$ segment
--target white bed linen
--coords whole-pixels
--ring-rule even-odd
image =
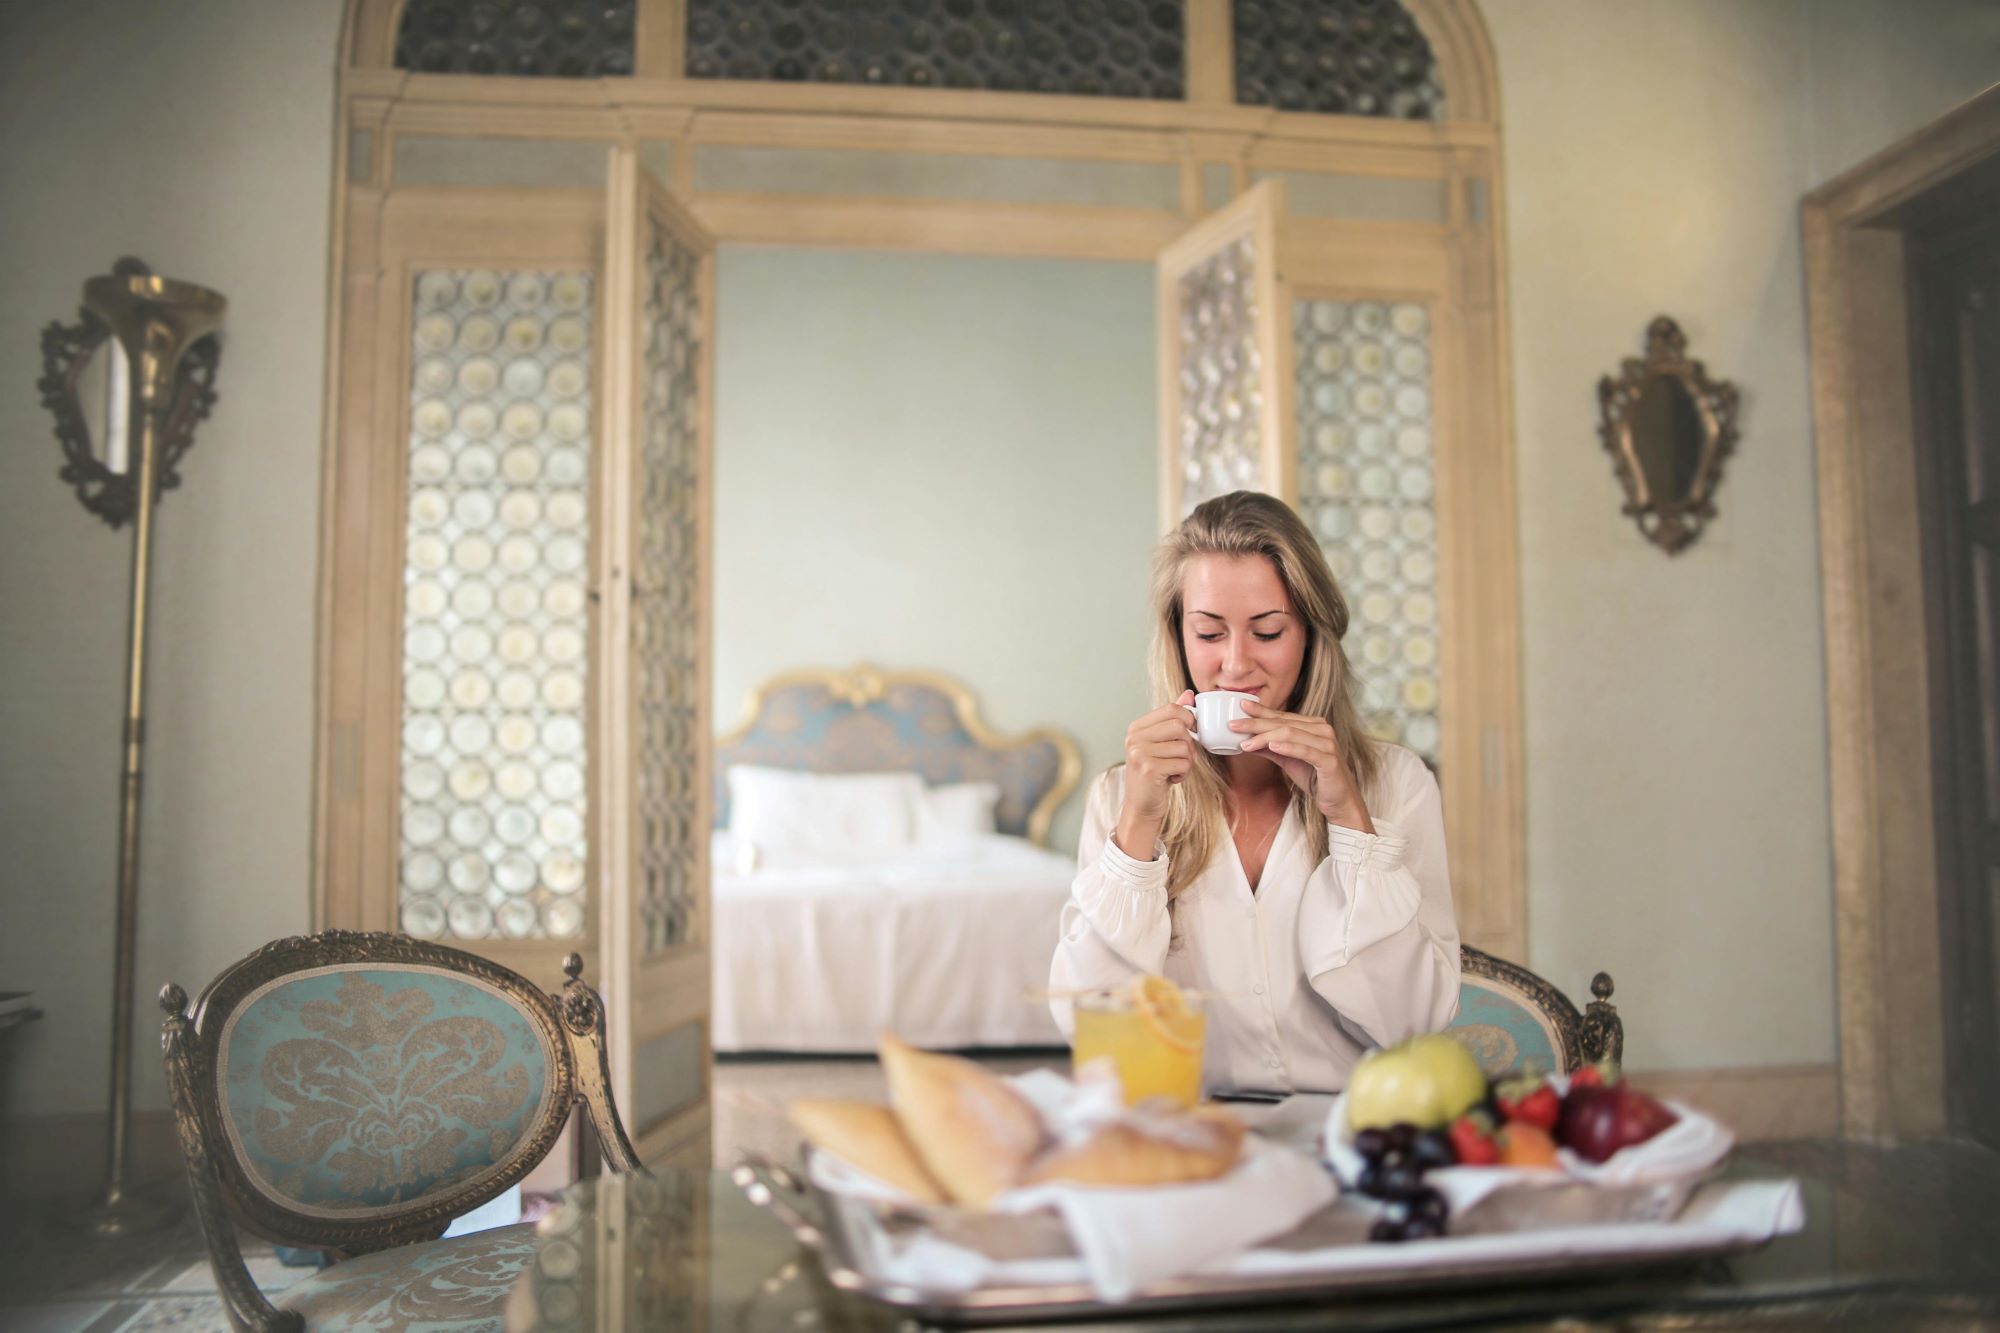
[[[891,859],[837,867],[773,869],[738,875],[729,834],[717,833],[712,850],[713,1048],[720,1051],[873,1052],[884,1029],[922,1047],[1064,1046],[1046,1004],[1025,994],[1044,986],[1075,861],[1017,837],[997,835],[905,849]]]

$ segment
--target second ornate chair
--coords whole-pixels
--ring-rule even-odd
[[[581,960],[570,955],[563,991],[550,996],[517,974],[471,954],[394,935],[332,932],[277,941],[229,968],[190,1006],[178,985],[163,988],[165,1057],[176,1124],[211,1262],[236,1329],[494,1329],[510,1285],[535,1252],[533,1230],[523,1225],[440,1240],[451,1221],[513,1186],[551,1149],[576,1103],[583,1105],[611,1170],[641,1169],[610,1098],[600,997],[580,980]],[[247,1276],[234,1228],[237,1224],[278,1244],[320,1248],[348,1257],[284,1292],[275,1307]]]
[[[1622,1060],[1623,1028],[1615,1007],[1609,1002],[1614,986],[1608,973],[1599,972],[1592,981],[1593,1000],[1582,1014],[1558,988],[1529,970],[1469,946],[1462,946],[1460,1011],[1447,1031],[1468,1047],[1490,1078],[1532,1064],[1547,1072],[1569,1073],[1583,1064],[1603,1059]]]

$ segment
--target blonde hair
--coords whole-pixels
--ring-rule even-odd
[[[1361,729],[1351,692],[1351,674],[1341,640],[1349,623],[1349,609],[1319,546],[1304,522],[1284,502],[1263,493],[1238,491],[1202,502],[1162,543],[1154,555],[1151,586],[1153,625],[1150,671],[1156,706],[1176,701],[1185,690],[1199,688],[1192,680],[1184,651],[1182,591],[1186,566],[1198,556],[1263,557],[1271,562],[1305,628],[1305,645],[1298,682],[1283,710],[1327,719],[1359,792],[1371,786],[1381,761],[1377,746]],[[1169,905],[1208,865],[1227,832],[1227,779],[1223,760],[1197,747],[1194,768],[1171,791],[1161,834],[1169,861]],[[1309,794],[1294,787],[1290,801],[1308,835],[1315,864],[1328,853],[1328,831]]]

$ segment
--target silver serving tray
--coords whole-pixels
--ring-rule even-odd
[[[1517,1283],[1683,1266],[1717,1255],[1754,1248],[1763,1243],[1690,1227],[1686,1247],[1642,1252],[1485,1256],[1411,1267],[1408,1255],[1420,1248],[1452,1244],[1451,1239],[1376,1246],[1384,1261],[1381,1267],[1268,1275],[1192,1275],[1151,1284],[1117,1307],[1107,1307],[1084,1282],[1037,1285],[987,1285],[968,1291],[937,1291],[882,1281],[864,1271],[851,1238],[860,1226],[897,1232],[923,1228],[1001,1260],[1075,1258],[1066,1232],[1056,1214],[982,1214],[954,1208],[882,1204],[831,1194],[757,1153],[745,1152],[730,1175],[753,1203],[772,1212],[819,1261],[831,1286],[881,1302],[917,1319],[956,1326],[1070,1318],[1109,1310],[1140,1313],[1264,1305],[1500,1282]],[[1455,1223],[1454,1235],[1585,1226],[1617,1219],[1628,1205],[1615,1191],[1580,1187],[1540,1189],[1531,1214],[1518,1199],[1503,1211],[1480,1208]],[[1259,1250],[1315,1251],[1341,1245],[1368,1245],[1367,1233],[1377,1215],[1368,1204],[1342,1199],[1313,1214],[1287,1235],[1259,1244]]]

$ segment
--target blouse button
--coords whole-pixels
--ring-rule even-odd
[[[1253,985],[1253,993],[1259,995],[1263,994],[1264,990],[1263,986],[1260,984]]]

